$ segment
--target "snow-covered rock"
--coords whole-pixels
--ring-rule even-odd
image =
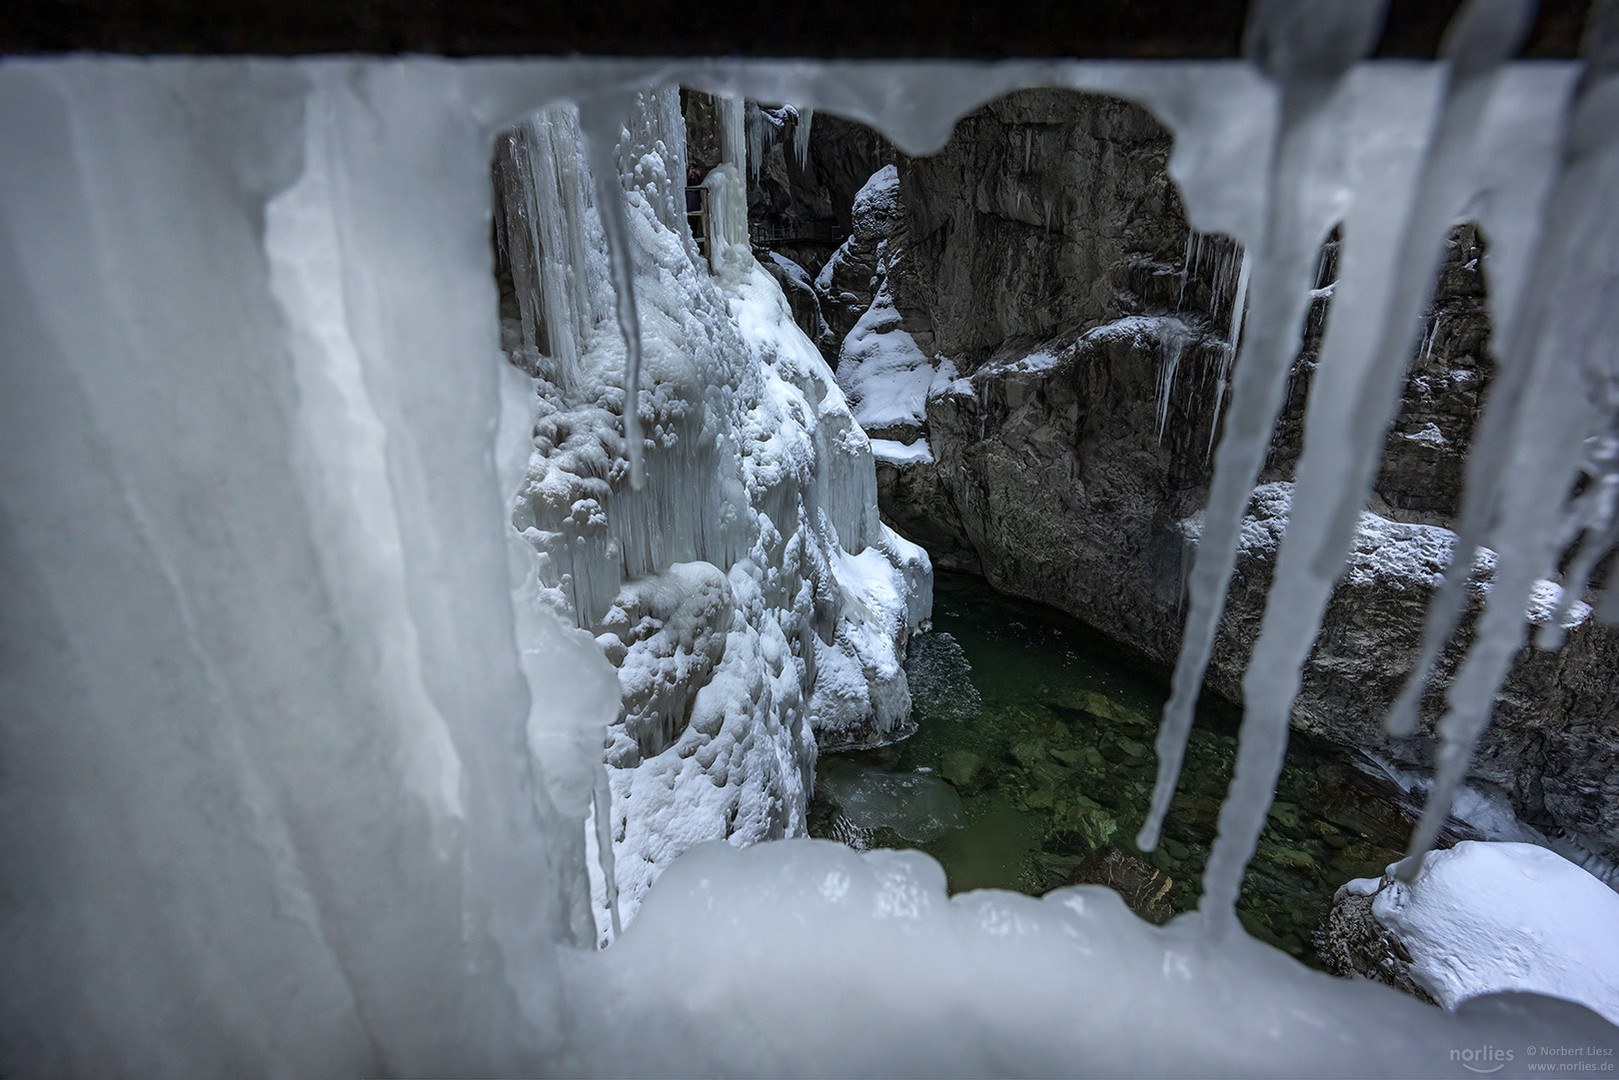
[[[1503,991],[1531,991],[1578,1002],[1619,1024],[1619,895],[1585,870],[1544,847],[1524,843],[1464,841],[1449,849],[1428,853],[1416,881],[1408,884],[1396,879],[1393,866],[1379,879],[1356,879],[1340,888],[1337,900],[1369,896],[1371,914],[1404,955],[1399,965],[1413,982],[1444,1007],[1452,1009],[1467,998]]]

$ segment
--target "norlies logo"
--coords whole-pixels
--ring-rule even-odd
[[[1487,1045],[1476,1048],[1451,1049],[1450,1060],[1461,1064],[1466,1068],[1476,1073],[1487,1074],[1496,1072],[1514,1059],[1514,1051]]]

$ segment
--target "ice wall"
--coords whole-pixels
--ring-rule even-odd
[[[547,604],[593,634],[618,676],[623,704],[606,733],[611,795],[607,824],[615,872],[601,876],[599,923],[608,936],[613,918],[607,891],[616,888],[620,921],[629,921],[656,875],[696,842],[724,839],[736,845],[803,834],[818,744],[880,743],[908,732],[909,697],[901,664],[909,635],[931,609],[931,572],[926,555],[878,521],[871,450],[818,351],[795,325],[785,299],[748,250],[740,160],[725,160],[708,176],[714,220],[712,270],[685,225],[685,143],[677,89],[638,93],[615,134],[610,196],[623,204],[628,244],[612,260],[592,216],[622,213],[581,197],[592,181],[574,109],[560,104],[525,120],[516,137],[549,153],[524,155],[534,166],[506,198],[557,233],[562,256],[543,256],[534,292],[569,320],[550,329],[565,348],[536,361],[535,450],[516,496],[515,525],[534,550],[533,582],[521,602]],[[633,265],[642,378],[632,395],[620,325],[595,316],[604,303],[552,304],[552,293],[610,298],[609,263]],[[634,489],[622,416],[640,413],[647,485]],[[736,102],[721,107],[723,149],[738,147]]]
[[[1243,369],[1298,283],[1271,263],[1373,196],[1405,222],[1453,93],[1437,67],[1323,66],[1303,108],[1282,105],[1296,71],[1220,65],[663,63],[216,62],[67,60],[0,64],[0,544],[4,544],[0,831],[0,1068],[10,1076],[577,1072],[1469,1075],[1481,1051],[1515,1049],[1497,1075],[1522,1075],[1530,1043],[1613,1047],[1616,1033],[1588,1012],[1536,997],[1484,998],[1443,1014],[1379,987],[1332,981],[1235,934],[1207,935],[1219,911],[1153,930],[1097,891],[947,898],[934,863],[804,841],[693,850],[650,891],[639,919],[609,951],[592,953],[582,822],[596,798],[589,736],[614,720],[622,690],[589,634],[531,604],[518,604],[534,548],[508,546],[509,494],[523,478],[530,386],[502,374],[489,250],[489,151],[496,133],[549,101],[680,81],[712,91],[794,102],[876,124],[908,154],[942,145],[956,116],[1015,86],[1058,84],[1140,99],[1177,132],[1173,166],[1197,228],[1236,236],[1255,259],[1228,424],[1252,440]],[[1492,294],[1523,392],[1495,427],[1480,528],[1501,556],[1494,650],[1523,640],[1515,574],[1549,575],[1565,477],[1611,384],[1612,275],[1613,81],[1598,67],[1479,70],[1486,91],[1463,176],[1492,235]],[[1362,274],[1371,331],[1414,334],[1375,283],[1406,231],[1376,221],[1346,238],[1339,315]],[[1260,770],[1248,769],[1225,858],[1238,864]],[[688,597],[736,586],[736,573],[680,572]],[[1286,683],[1285,656],[1256,678]],[[1354,475],[1328,482],[1353,506]],[[1484,660],[1467,693],[1490,692]],[[644,212],[643,249],[662,251]]]

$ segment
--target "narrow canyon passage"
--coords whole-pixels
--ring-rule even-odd
[[[159,60],[54,57],[0,62],[0,776],[0,1071],[8,1076],[433,1075],[1531,1075],[1531,1050],[1605,1071],[1619,1021],[1619,895],[1596,875],[1619,846],[1619,601],[1606,572],[1619,515],[1619,303],[1615,24],[1597,20],[1583,60],[1524,65],[1505,7],[1469,0],[1440,62],[1367,63],[1382,5],[1349,0],[1319,7],[1255,3],[1246,60],[1156,63],[352,58]],[[1300,962],[1331,880],[1344,937],[1347,979]],[[1360,761],[1317,757],[1314,737],[1385,755],[1401,794],[1362,787]],[[1459,839],[1479,795],[1540,837]],[[1147,660],[1097,672],[1089,633],[1028,606],[1048,602]],[[787,177],[820,169],[826,201],[766,198],[778,158]]]

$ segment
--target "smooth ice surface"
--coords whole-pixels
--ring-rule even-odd
[[[1546,848],[1525,843],[1464,841],[1449,849],[1429,853],[1414,884],[1398,880],[1392,869],[1381,879],[1358,879],[1344,888],[1373,897],[1373,914],[1409,952],[1412,978],[1447,1009],[1478,995],[1503,991],[1533,991],[1579,1002],[1619,1024],[1619,894],[1586,871]]]
[[[924,774],[895,774],[851,761],[840,761],[820,771],[820,781],[827,789],[827,794],[856,826],[869,829],[889,828],[908,840],[925,843],[965,824],[960,798],[953,787],[942,779]]]
[[[623,106],[648,86],[679,83],[732,96],[722,141],[746,144],[742,95],[871,122],[911,155],[940,148],[958,116],[1008,90],[1037,84],[1099,90],[1140,100],[1176,133],[1172,168],[1196,228],[1241,238],[1253,258],[1244,351],[1282,350],[1310,281],[1289,260],[1314,246],[1345,191],[1333,147],[1376,135],[1380,109],[1410,110],[1437,96],[1387,94],[1387,80],[1435,80],[1429,68],[1325,66],[1305,113],[1248,64],[908,64],[700,61],[67,61],[0,63],[0,621],[5,647],[0,802],[0,1026],[6,1075],[303,1075],[536,1073],[1469,1075],[1457,1048],[1535,1040],[1613,1046],[1615,1031],[1588,1012],[1537,997],[1481,998],[1447,1016],[1384,988],[1331,980],[1237,934],[1215,943],[1195,918],[1154,930],[1096,889],[1037,900],[985,892],[949,899],[930,859],[805,842],[702,846],[672,864],[614,946],[596,953],[585,820],[603,825],[599,739],[682,772],[773,758],[782,777],[798,765],[756,710],[708,760],[644,752],[668,733],[656,673],[702,668],[728,593],[737,671],[789,696],[814,657],[810,711],[871,699],[882,643],[926,614],[919,580],[892,573],[920,559],[875,529],[868,446],[783,304],[746,252],[739,163],[709,174],[725,218],[713,284],[694,278],[670,142],[656,149],[657,111]],[[1573,128],[1563,123],[1570,67],[1511,71],[1483,116],[1485,215],[1500,261],[1527,396],[1497,432],[1502,525],[1485,537],[1510,572],[1492,648],[1516,647],[1532,583],[1555,571],[1546,542],[1590,405],[1571,401],[1560,362],[1595,380],[1611,306],[1606,238],[1611,84],[1588,79]],[[539,371],[561,394],[547,406],[502,355],[490,245],[490,158],[496,135],[566,96],[620,101],[618,161],[646,365],[625,395],[623,338],[590,289],[574,367]],[[535,431],[582,471],[559,471],[543,533],[573,520],[581,550],[513,536],[511,495],[532,482]],[[647,706],[632,716],[595,624],[616,609],[643,656],[630,673]],[[646,407],[647,487],[624,494],[623,411]],[[757,702],[767,686],[724,687],[722,658],[704,689],[716,700]],[[823,433],[831,471],[797,471],[802,442]],[[827,565],[797,579],[754,557],[764,550]],[[1223,511],[1234,534],[1249,492],[1236,469]],[[582,177],[553,184],[558,202],[596,198]],[[1556,188],[1554,228],[1541,232],[1540,199]],[[1491,660],[1466,684],[1489,699]]]

